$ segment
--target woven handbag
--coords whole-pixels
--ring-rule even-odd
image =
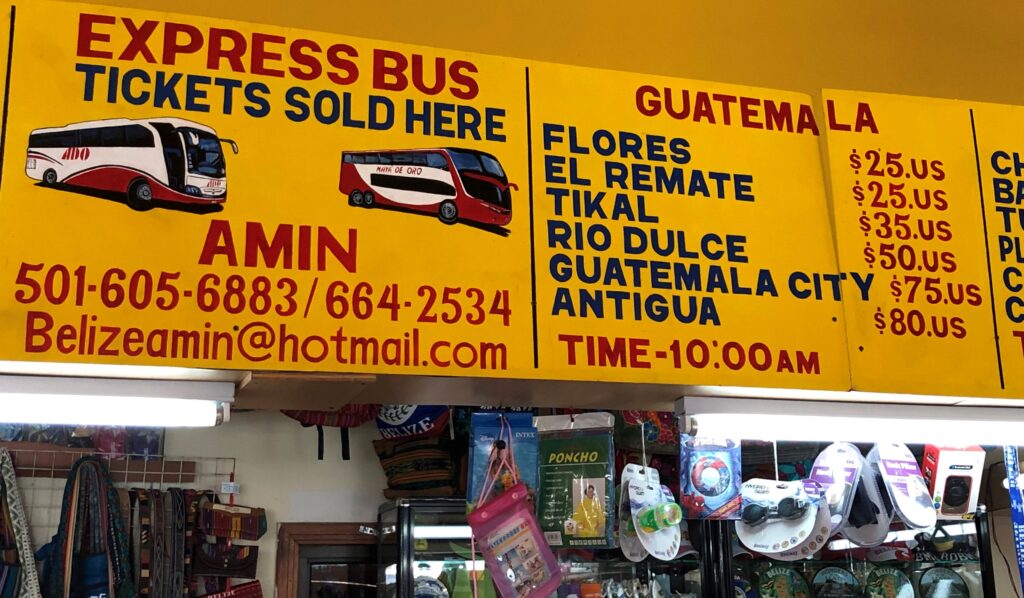
[[[262,588],[259,581],[253,581],[236,586],[224,591],[206,595],[205,598],[263,598]]]

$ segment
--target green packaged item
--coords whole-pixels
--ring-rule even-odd
[[[613,441],[614,417],[609,413],[598,412],[575,415],[537,417],[535,421],[539,437],[539,482],[538,519],[545,538],[551,547],[614,548],[613,531],[614,495],[613,474],[614,460]]]

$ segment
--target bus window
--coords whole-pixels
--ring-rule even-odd
[[[393,155],[393,160],[394,164],[399,165],[404,165],[411,164],[412,160],[410,154],[404,153],[397,153]]]
[[[379,162],[381,164],[391,164],[392,162],[391,158],[389,155],[385,154],[378,154]]]
[[[124,127],[107,127],[99,129],[100,137],[100,145],[104,147],[122,147],[125,145],[124,132]]]
[[[380,163],[379,159],[377,154],[365,154],[365,164],[376,164]]]
[[[444,156],[439,153],[428,153],[426,157],[427,157],[427,166],[434,168],[438,168],[448,170],[448,163]]]
[[[61,148],[74,147],[76,144],[76,134],[72,131],[66,132],[38,133],[30,136],[29,145],[36,148]]]
[[[486,173],[502,181],[506,181],[506,176],[498,161],[491,156],[481,153],[480,158]]]
[[[347,153],[343,153],[342,160],[343,158],[343,163],[351,163],[353,162],[352,157],[352,155]]]
[[[456,169],[460,172],[467,171],[480,173],[484,172],[479,159],[477,155],[469,152],[457,151],[448,151],[455,165]]]
[[[421,153],[417,153],[412,155],[412,164],[419,166],[427,166],[427,156]]]
[[[155,147],[153,133],[142,125],[129,125],[124,127],[125,147]]]
[[[100,129],[91,128],[93,129],[81,129],[77,131],[79,140],[78,145],[86,147],[96,147],[101,145]]]

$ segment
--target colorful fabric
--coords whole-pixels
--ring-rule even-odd
[[[38,576],[29,533],[29,528],[16,482],[15,468],[9,452],[5,449],[0,448],[0,472],[6,505],[6,509],[12,529],[17,552],[18,562],[20,566],[16,596],[20,598],[37,598],[41,596]]]
[[[121,516],[118,496],[104,464],[96,456],[87,456],[78,460],[71,468],[65,488],[58,532],[45,552],[45,564],[41,594],[46,598],[69,598],[71,594],[71,581],[74,565],[103,554],[106,558],[110,574],[108,580],[110,598],[134,598],[136,594],[132,576],[127,537]]]
[[[455,493],[453,464],[448,446],[448,437],[444,435],[375,440],[374,447],[388,481],[388,489],[384,494],[392,496],[450,496]]]

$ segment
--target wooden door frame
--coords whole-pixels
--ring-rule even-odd
[[[296,598],[298,587],[300,550],[302,546],[347,545],[377,545],[377,537],[360,531],[365,528],[376,529],[376,523],[324,523],[302,522],[300,523],[280,523],[278,530],[275,585],[277,598]]]

